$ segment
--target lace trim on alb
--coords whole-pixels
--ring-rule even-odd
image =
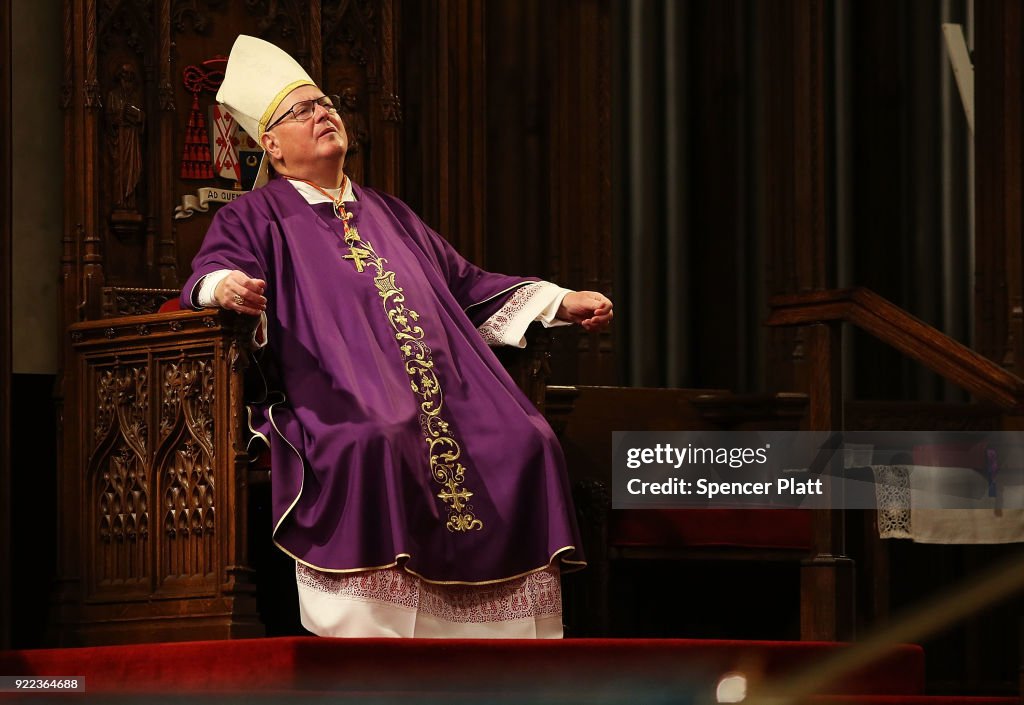
[[[880,465],[873,467],[875,482],[878,529],[880,538],[914,538],[911,529],[911,496],[908,467],[900,465]]]
[[[561,588],[559,570],[554,566],[516,579],[486,586],[462,585],[442,585],[425,582],[399,568],[369,571],[355,574],[340,574],[324,573],[297,562],[296,574],[299,587],[331,597],[352,597],[366,599],[414,609],[451,623],[476,623],[509,621],[561,614]]]
[[[485,342],[490,346],[500,346],[505,345],[506,335],[508,331],[515,323],[531,300],[545,287],[545,282],[534,282],[516,290],[502,307],[484,322],[478,329]]]

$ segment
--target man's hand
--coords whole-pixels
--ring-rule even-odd
[[[603,330],[609,326],[613,317],[612,302],[601,293],[590,291],[574,291],[565,295],[558,310],[557,319],[578,323],[587,331],[594,332]]]
[[[219,282],[214,292],[214,299],[220,307],[248,315],[259,315],[266,310],[267,299],[263,296],[266,286],[266,282],[259,279],[252,279],[239,270],[234,270]]]

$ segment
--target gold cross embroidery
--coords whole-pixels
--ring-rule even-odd
[[[364,272],[364,267],[363,260],[368,259],[372,256],[371,252],[365,249],[357,247],[353,244],[350,244],[349,253],[351,254],[343,255],[343,259],[348,259],[352,260],[358,272]]]
[[[436,495],[446,503],[451,504],[454,510],[461,511],[464,507],[466,502],[475,494],[461,487],[453,480],[449,480],[446,484],[447,490]]]

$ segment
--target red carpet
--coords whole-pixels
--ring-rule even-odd
[[[710,693],[721,674],[739,670],[753,677],[774,677],[806,667],[843,646],[829,643],[696,640],[571,639],[556,641],[403,640],[346,640],[305,637],[0,652],[0,675],[85,676],[89,694],[160,693],[244,692],[267,695],[328,694],[365,698],[371,694],[407,698],[414,695],[446,699],[478,698],[559,701],[601,700],[630,693],[630,703],[641,692],[673,695],[674,702],[688,702],[688,694]],[[901,646],[880,662],[829,688],[833,694],[912,696],[923,692],[924,654],[918,646]]]
[[[863,695],[859,696],[849,695],[837,696],[817,696],[811,699],[810,705],[1020,705],[1021,699],[1013,697],[948,696],[895,696]]]
[[[713,702],[714,686],[722,674],[738,670],[752,680],[769,679],[807,668],[845,646],[829,643],[698,640],[573,639],[554,641],[399,640],[344,640],[307,637],[155,644],[0,652],[0,676],[84,676],[88,693],[42,696],[0,695],[1,701],[146,703],[195,702],[302,702],[439,703],[666,703]],[[895,648],[888,656],[827,689],[832,694],[813,697],[813,705],[1010,705],[1016,698],[924,697],[924,653],[920,647],[908,645]]]

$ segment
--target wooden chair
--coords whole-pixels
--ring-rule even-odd
[[[613,573],[629,564],[661,565],[661,561],[742,561],[751,566],[784,562],[794,566],[794,585],[800,584],[800,606],[792,616],[801,638],[810,640],[847,638],[853,623],[852,564],[848,558],[832,555],[816,533],[815,514],[824,510],[749,509],[611,510],[610,488],[613,431],[742,430],[800,430],[807,414],[807,396],[800,394],[740,396],[721,390],[653,389],[602,387],[549,387],[547,412],[561,438],[576,492],[590,571],[573,595],[580,632],[602,636],[611,633]],[[838,594],[814,589],[818,572],[831,570],[830,580],[844,582],[848,587]],[[701,568],[695,567],[692,574],[699,576]]]

